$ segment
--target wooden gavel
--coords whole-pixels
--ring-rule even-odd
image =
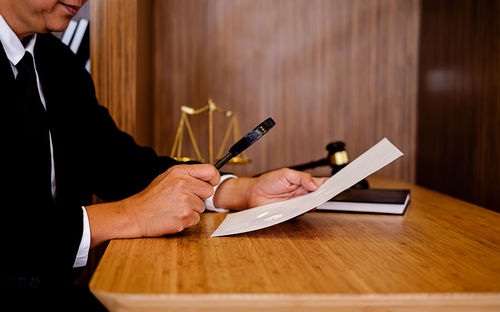
[[[347,152],[345,148],[345,143],[341,141],[330,142],[326,147],[328,153],[327,157],[319,160],[299,165],[291,166],[289,168],[300,171],[326,165],[330,166],[332,169],[332,175],[336,174],[339,171],[349,163],[349,158]],[[354,185],[352,188],[368,188],[369,186],[367,181],[364,178],[363,180]]]

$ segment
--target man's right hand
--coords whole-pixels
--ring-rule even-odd
[[[159,176],[143,191],[123,201],[128,212],[136,218],[139,229],[140,236],[149,237],[159,236],[167,234],[179,232],[186,228],[197,224],[200,219],[200,214],[204,211],[205,207],[204,200],[213,195],[213,187],[219,183],[220,177],[219,173],[215,167],[211,165],[179,165],[171,168]]]
[[[205,209],[204,200],[213,195],[213,188],[220,182],[220,174],[214,166],[206,164],[199,165],[180,165],[172,167],[158,177],[143,191],[133,196],[118,202],[94,205],[86,207],[91,231],[91,246],[95,246],[107,240],[115,238],[154,237],[179,232],[198,223],[200,219],[200,215]]]

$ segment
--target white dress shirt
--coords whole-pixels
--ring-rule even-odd
[[[15,77],[17,77],[18,71],[16,66],[21,60],[26,52],[29,52],[35,60],[34,49],[37,37],[36,33],[25,47],[4,19],[0,13],[0,41],[9,60]],[[85,207],[82,207],[83,213],[83,230],[82,237],[73,267],[82,267],[86,265],[91,242],[90,227],[88,217]],[[55,198],[56,194],[55,171],[54,167],[53,148],[52,140],[50,130],[49,131],[49,135],[51,158],[51,185],[52,197]],[[45,99],[36,68],[36,64],[34,61],[34,65],[38,89],[41,101],[46,109]],[[205,200],[206,209],[213,211],[224,212],[228,210],[215,208],[213,202],[213,196]],[[219,184],[229,178],[237,178],[233,175],[223,175]],[[215,192],[218,186],[214,187]]]

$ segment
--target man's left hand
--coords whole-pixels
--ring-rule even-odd
[[[215,194],[214,201],[215,206],[219,208],[226,208],[236,210],[255,207],[271,203],[285,200],[300,196],[316,190],[326,181],[326,178],[319,178],[313,177],[308,173],[293,170],[287,168],[283,168],[266,173],[256,178],[245,178],[229,179],[222,183]]]

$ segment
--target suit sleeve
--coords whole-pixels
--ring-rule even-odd
[[[81,135],[83,146],[91,147],[82,151],[87,168],[86,177],[89,185],[91,185],[92,192],[102,199],[107,200],[119,200],[135,194],[142,190],[157,176],[170,167],[181,163],[171,158],[163,156],[158,156],[152,148],[138,145],[130,135],[120,130],[115,123],[106,108],[98,104],[95,96],[94,85],[89,75],[86,72],[82,74],[84,86],[81,90],[88,90],[85,106],[81,108],[82,120],[82,126],[85,130]]]

